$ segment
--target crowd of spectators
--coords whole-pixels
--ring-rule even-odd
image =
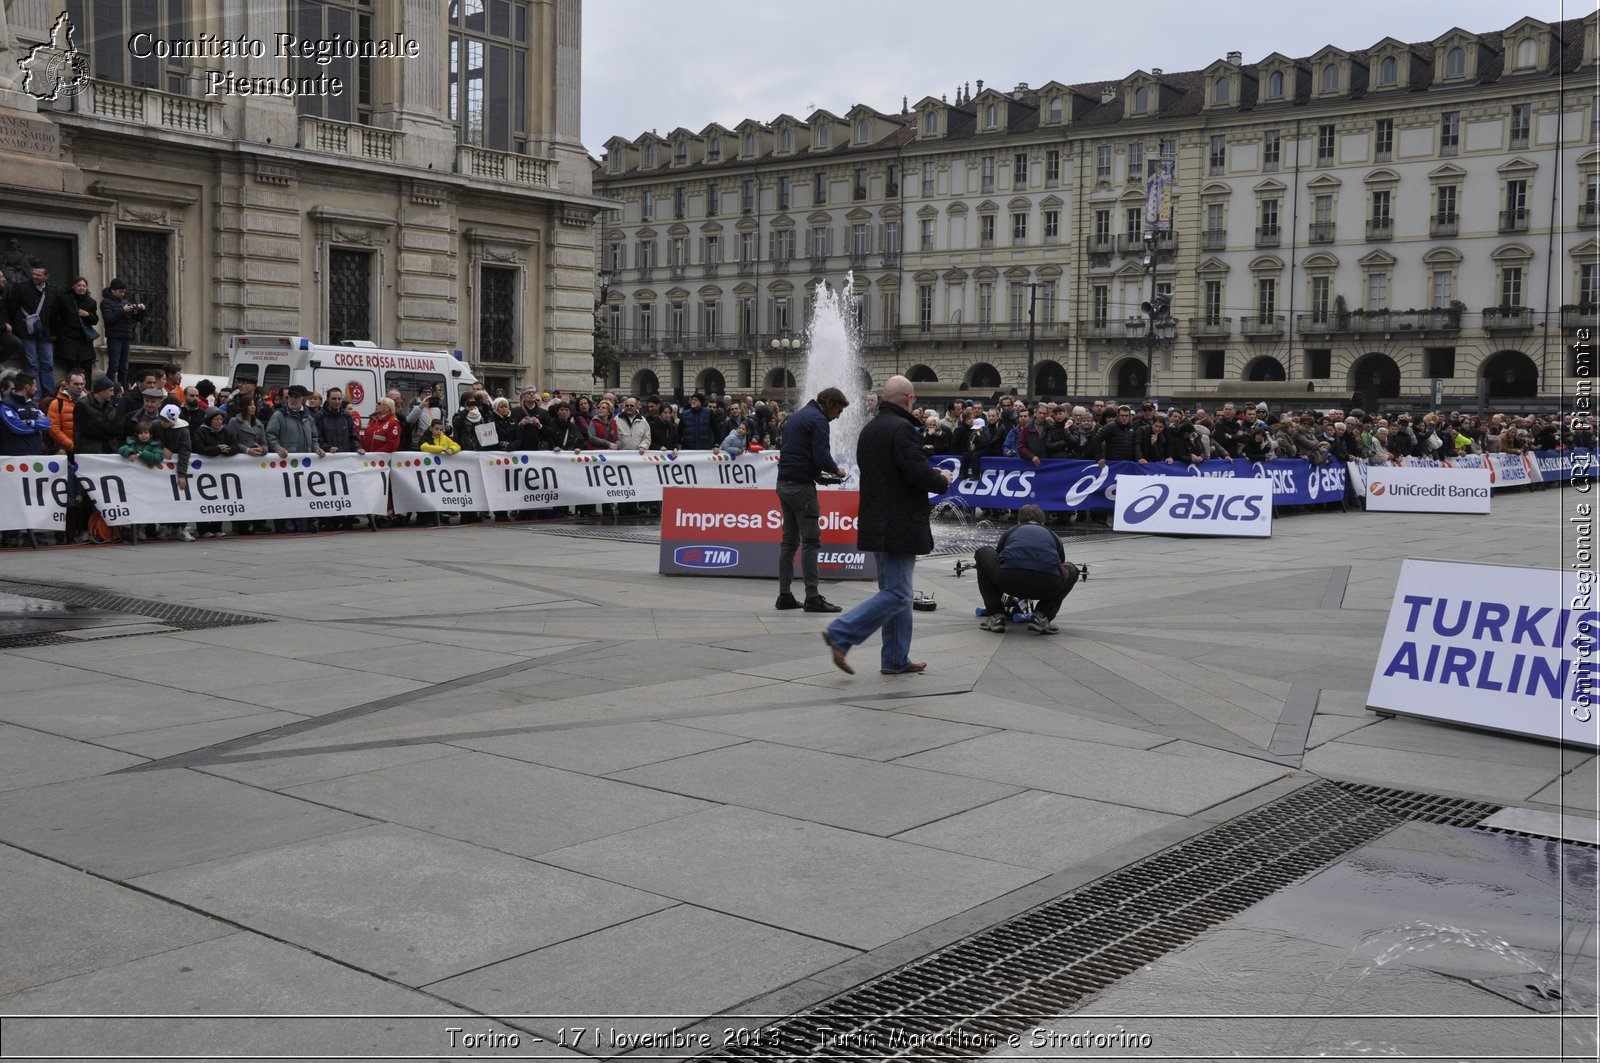
[[[31,372],[0,375],[0,455],[113,454],[152,464],[173,459],[183,468],[192,454],[210,457],[414,451],[449,455],[463,450],[552,451],[597,450],[742,452],[781,448],[788,412],[754,396],[692,395],[679,407],[656,396],[564,395],[525,387],[515,401],[479,389],[462,396],[458,412],[448,417],[442,387],[410,395],[391,390],[363,420],[338,387],[319,394],[296,385],[264,395],[246,380],[235,390],[203,380],[187,386],[177,365],[145,370],[126,386],[107,374],[88,381],[84,369],[69,369],[55,395],[42,395],[39,382]],[[963,478],[978,475],[986,458],[1012,457],[1038,465],[1055,459],[1190,463],[1216,458],[1392,463],[1410,456],[1448,458],[1474,453],[1517,453],[1593,446],[1593,427],[1554,415],[1370,414],[1359,409],[1271,410],[1266,403],[1187,411],[1099,400],[1082,405],[1001,397],[991,406],[969,399],[913,410],[928,455],[960,457]],[[145,528],[147,534],[180,539],[349,527],[353,518],[221,524]],[[92,512],[81,497],[71,507],[61,541],[89,542]],[[378,518],[384,524],[440,523],[442,515],[387,513]],[[515,514],[465,514],[460,520],[561,516],[562,509]]]

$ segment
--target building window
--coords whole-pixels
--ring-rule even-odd
[[[744,155],[747,157],[755,157],[757,149],[757,138],[755,133],[751,132],[746,134],[744,140]]]
[[[607,339],[614,346],[620,344],[622,336],[622,306],[614,304],[607,307]]]
[[[928,333],[932,331],[934,310],[934,289],[932,285],[918,285],[918,318],[919,332]]]
[[[680,220],[684,218],[686,213],[686,190],[684,185],[675,185],[673,194],[674,198],[674,218]]]
[[[778,229],[772,235],[773,259],[779,262],[786,262],[792,259],[794,250],[794,232],[789,229]]]
[[[1110,146],[1103,145],[1096,148],[1096,180],[1110,182],[1112,175],[1112,151]]]
[[[1596,307],[1600,305],[1600,267],[1593,263],[1584,263],[1580,268],[1578,299],[1578,306],[1589,308],[1588,313],[1594,313]]]
[[[984,155],[981,160],[981,190],[986,193],[993,192],[995,187],[995,161],[993,155]]]
[[[684,344],[688,338],[688,325],[685,304],[681,301],[674,301],[669,304],[669,340],[676,344]]]
[[[884,222],[883,231],[883,251],[886,256],[897,256],[900,251],[899,222]]]
[[[1105,285],[1094,285],[1092,292],[1091,312],[1092,316],[1092,324],[1094,328],[1103,329],[1107,327],[1109,315],[1109,287]]]
[[[1281,71],[1274,71],[1268,76],[1267,91],[1267,99],[1278,99],[1283,97],[1285,84],[1284,75]]]
[[[1062,103],[1061,97],[1055,96],[1050,99],[1048,109],[1049,122],[1056,123],[1061,122],[1063,116]]]
[[[340,79],[346,90],[338,94],[301,94],[296,97],[297,113],[347,122],[370,122],[373,76],[371,59],[336,57],[326,65],[319,65],[318,58],[297,56],[291,59],[290,74],[297,79],[314,79],[321,75]],[[291,10],[295,31],[301,40],[327,40],[336,37],[368,41],[372,36],[371,6],[365,3],[310,0],[296,4]],[[169,0],[167,5],[181,22],[184,4],[179,0]],[[479,98],[483,95],[482,61],[477,64]],[[523,79],[521,85],[525,90],[526,48],[521,50]],[[505,61],[506,54],[503,46],[499,57],[491,54],[491,61]],[[136,11],[152,5],[135,2],[128,6]],[[492,72],[503,79],[510,73],[509,68]],[[132,59],[135,66],[161,61]],[[452,48],[453,64],[461,58]],[[483,57],[483,43],[479,42],[478,57]],[[472,89],[469,81],[469,101]],[[481,140],[466,142],[480,144]]]
[[[1223,310],[1223,285],[1221,281],[1215,280],[1206,280],[1204,287],[1202,305],[1205,325],[1216,326],[1222,324]]]
[[[706,202],[706,214],[708,218],[717,216],[720,206],[719,185],[715,182],[710,182],[707,187]]]
[[[1382,58],[1379,65],[1378,85],[1385,87],[1391,87],[1396,85],[1398,76],[1398,62],[1393,56]]]
[[[1021,246],[1027,243],[1028,214],[1024,212],[1014,212],[1012,216],[1012,246]]]
[[[620,150],[616,150],[609,157],[610,167],[611,173],[622,173],[624,166],[624,153]]]
[[[1260,224],[1261,236],[1275,238],[1279,236],[1279,215],[1280,201],[1274,198],[1262,200],[1260,206]]]
[[[1279,130],[1269,130],[1264,133],[1263,146],[1263,171],[1268,172],[1275,172],[1279,170],[1281,163],[1281,134]]]
[[[1457,223],[1457,202],[1458,188],[1454,185],[1441,185],[1436,188],[1436,209],[1435,222],[1439,225],[1453,225]]]
[[[938,116],[936,111],[930,110],[924,114],[923,123],[923,131],[925,135],[937,135],[938,129]]]
[[[187,59],[173,58],[163,59],[152,54],[135,57],[127,44],[133,34],[147,33],[154,39],[189,40],[193,35],[193,27],[185,25],[185,0],[116,0],[87,4],[80,0],[69,0],[67,7],[75,33],[74,42],[89,52],[91,73],[94,78],[141,87],[179,91],[171,86],[172,79],[182,77],[191,65]],[[149,54],[152,49],[138,49]]]
[[[750,266],[756,259],[758,251],[758,234],[753,231],[740,233],[740,249],[739,253],[741,266],[746,267]]]
[[[1143,225],[1143,207],[1128,208],[1125,212],[1125,233],[1132,239],[1137,239],[1142,235]]]
[[[747,296],[739,298],[738,309],[739,333],[742,339],[747,341],[754,336],[757,330],[756,313],[756,300],[752,297]]]
[[[1533,37],[1525,37],[1516,44],[1514,69],[1525,69],[1532,68],[1537,62],[1537,45]]]
[[[483,361],[507,364],[516,362],[516,293],[520,272],[512,268],[483,266],[480,270],[479,301],[479,356]]]
[[[1531,125],[1531,103],[1516,103],[1511,106],[1510,121],[1510,149],[1528,148],[1529,144]]]
[[[993,284],[989,282],[979,282],[978,287],[978,312],[980,329],[986,331],[993,325]]]
[[[1442,112],[1441,119],[1441,128],[1440,155],[1456,155],[1459,149],[1460,131],[1460,113],[1456,111]]]
[[[1056,210],[1045,210],[1043,216],[1044,238],[1047,243],[1055,243],[1059,238],[1059,224],[1060,212]]]
[[[1057,149],[1050,149],[1045,152],[1045,182],[1047,186],[1053,186],[1059,183],[1061,174],[1061,152]]]
[[[750,213],[754,210],[755,196],[755,182],[751,179],[746,179],[742,182],[741,193],[741,209],[743,213]]]
[[[1445,269],[1432,270],[1430,277],[1431,307],[1438,309],[1448,308],[1454,299],[1455,279],[1454,271]]]
[[[1500,304],[1502,308],[1513,309],[1522,306],[1523,290],[1523,269],[1519,266],[1513,267],[1503,267],[1500,272]]]
[[[1159,141],[1161,159],[1167,163],[1171,163],[1175,165],[1177,153],[1177,139],[1169,137],[1163,138]]]
[[[862,117],[857,124],[857,142],[864,144],[869,141],[871,129],[871,124],[868,118]]]
[[[997,106],[992,103],[985,106],[984,112],[985,124],[986,128],[992,129],[997,126]]]
[[[1275,315],[1276,278],[1262,277],[1257,279],[1257,310],[1259,324],[1270,324]]]
[[[1026,189],[1028,181],[1028,155],[1024,153],[1015,153],[1013,160],[1013,189],[1017,190]]]
[[[720,159],[721,151],[721,140],[720,136],[713,136],[709,142],[707,156],[709,160],[716,161]]]
[[[995,215],[991,214],[980,215],[979,224],[980,246],[986,248],[994,246],[995,238]]]
[[[450,113],[461,143],[499,150],[525,151],[528,132],[529,63],[528,52],[528,3],[519,2],[513,5],[502,0],[467,0],[452,7],[449,85]],[[301,40],[326,39],[332,36],[331,31],[321,35],[300,29]],[[298,19],[304,19],[311,4],[297,4]],[[653,145],[647,145],[646,165],[654,165]],[[359,39],[371,39],[369,31]],[[328,68],[313,67],[315,73]]]
[[[1328,63],[1321,71],[1321,92],[1326,93],[1336,93],[1340,86],[1340,70],[1337,63]]]
[[[653,240],[645,240],[641,239],[637,247],[637,264],[641,274],[641,278],[647,277],[654,267],[655,249],[655,244]]]
[[[792,151],[792,130],[788,127],[784,127],[780,135],[780,152],[787,153]]]
[[[1312,323],[1323,324],[1329,322],[1331,279],[1327,276],[1313,276],[1311,280],[1310,307],[1310,315]]]
[[[638,311],[639,333],[642,340],[648,342],[654,339],[654,309],[653,304],[639,304]]]
[[[814,227],[811,231],[811,257],[815,260],[822,260],[828,258],[831,229],[827,227]]]
[[[1111,238],[1111,211],[1107,209],[1097,209],[1094,214],[1093,223],[1094,243],[1103,247],[1109,245]]]
[[[373,256],[371,252],[330,248],[328,262],[327,307],[328,313],[328,342],[333,345],[348,340],[373,340],[371,307],[372,277],[371,269]]]
[[[850,238],[851,238],[850,252],[852,263],[858,265],[863,263],[869,251],[868,226],[864,223],[856,223],[851,226]]]
[[[929,252],[934,251],[935,218],[924,218],[919,220],[919,250]]]
[[[172,325],[169,285],[171,262],[171,234],[166,232],[119,228],[116,232],[117,262],[116,273],[128,284],[128,292],[146,305],[147,310],[138,327],[140,346],[168,347],[176,346]]]
[[[1505,210],[1502,218],[1501,231],[1525,231],[1528,225],[1526,204],[1527,188],[1527,181],[1523,179],[1507,180],[1505,187]]]
[[[827,177],[825,172],[819,171],[814,174],[813,185],[813,204],[820,205],[827,203]]]
[[[714,267],[720,264],[722,260],[719,235],[706,235],[705,241],[704,264],[708,267]]]
[[[702,303],[702,335],[708,339],[713,339],[720,335],[719,301],[712,299]]]
[[[1134,182],[1142,181],[1145,177],[1144,152],[1144,145],[1140,142],[1129,143],[1127,151],[1129,181]]]
[[[1149,101],[1149,92],[1147,87],[1140,86],[1135,92],[1134,97],[1134,109],[1135,113],[1142,114],[1148,111]]]
[[[1445,59],[1444,77],[1451,78],[1463,76],[1465,72],[1465,52],[1462,47],[1456,46],[1448,50]]]
[[[1394,124],[1393,119],[1378,119],[1376,125],[1374,143],[1374,162],[1386,162],[1391,161],[1392,157],[1394,138]]]
[[[1317,161],[1318,165],[1328,165],[1334,161],[1335,149],[1335,126],[1331,124],[1323,124],[1318,127]]]
[[[791,201],[791,178],[786,175],[780,175],[777,180],[777,210],[789,210]]]
[[[653,202],[654,196],[653,192],[647,189],[641,192],[641,221],[648,222],[652,220],[653,210]]]
[[[1214,83],[1214,102],[1218,104],[1225,104],[1230,102],[1231,84],[1229,77],[1223,76],[1216,79]]]
[[[615,275],[623,269],[622,242],[614,241],[609,244],[607,258],[609,271]]]
[[[864,200],[867,196],[867,172],[865,168],[858,167],[853,170],[853,199],[858,200]]]
[[[925,197],[934,195],[936,191],[934,177],[934,164],[932,160],[924,160],[921,165],[919,194]]]
[[[813,135],[815,146],[818,148],[827,148],[830,143],[830,132],[829,127],[825,124],[819,124],[815,129]]]
[[[885,195],[891,197],[898,197],[900,186],[900,172],[898,164],[890,163],[887,168]]]
[[[1226,138],[1222,135],[1213,135],[1210,139],[1208,160],[1210,176],[1224,175],[1226,168]]]
[[[774,316],[773,325],[776,331],[783,333],[791,331],[790,299],[786,296],[779,296],[774,299]]]
[[[681,140],[676,141],[675,152],[675,161],[684,163],[687,159],[687,141]]]
[[[1008,287],[1010,306],[1009,319],[1012,331],[1020,331],[1028,316],[1027,311],[1027,300],[1028,286],[1020,282],[1011,282]]]
[[[674,271],[683,269],[687,264],[686,240],[682,237],[676,237],[671,240],[669,248],[669,265]]]
[[[1366,309],[1370,312],[1388,309],[1389,276],[1387,273],[1375,272],[1367,275],[1366,294]]]
[[[1048,281],[1039,284],[1037,288],[1036,319],[1042,326],[1053,327],[1057,321],[1057,285],[1055,281]]]

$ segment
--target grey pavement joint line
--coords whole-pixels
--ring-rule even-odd
[[[1331,571],[1329,584],[1319,605],[1319,609],[1331,609],[1336,610],[1342,608],[1345,594],[1351,572],[1351,566],[1335,566]]]
[[[578,602],[598,608],[603,607],[606,603],[578,597],[562,592],[556,592],[547,587],[507,577],[503,575],[497,575],[493,583],[512,583],[530,590],[536,590],[557,595],[562,600]],[[439,569],[481,579],[485,577],[483,571],[469,566],[452,564],[447,562],[417,559],[410,559],[412,563],[420,566]]]
[[[564,656],[582,654],[620,644],[615,640],[595,642],[556,654],[515,663],[389,696],[320,716],[281,725],[275,728],[126,768],[111,774],[132,773],[171,768],[190,767],[216,762],[217,758],[267,742],[289,737],[458,689],[468,688],[508,675],[544,666]]]
[[[1320,698],[1321,688],[1302,680],[1297,680],[1292,685],[1269,745],[1269,752],[1277,756],[1288,758],[1298,767],[1304,754],[1312,721]]]

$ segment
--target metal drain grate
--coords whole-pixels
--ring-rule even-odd
[[[1483,820],[1501,810],[1502,806],[1495,804],[1448,797],[1420,792],[1345,782],[1335,782],[1340,788],[1362,799],[1386,808],[1405,819],[1461,827],[1476,827]]]
[[[0,579],[0,592],[58,602],[67,605],[113,613],[141,616],[180,630],[186,630],[265,623],[268,618],[226,612],[177,603],[155,601],[112,594],[92,589]],[[85,644],[83,639],[56,632],[33,632],[0,636],[0,649],[69,644]]]
[[[1328,782],[1317,782],[794,1016],[767,1026],[756,1045],[727,1049],[715,1058],[740,1059],[977,1058],[1003,1045],[1006,1037],[1068,1011],[1079,1001],[1403,822],[1407,814]]]

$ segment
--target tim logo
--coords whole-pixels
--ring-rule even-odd
[[[737,566],[739,559],[739,553],[737,549],[722,547],[698,546],[684,546],[676,549],[674,555],[674,563],[682,567],[704,569],[723,569]]]
[[[1372,482],[1369,487],[1369,493],[1375,496],[1383,496],[1386,492],[1386,487],[1384,483],[1380,482]]]

